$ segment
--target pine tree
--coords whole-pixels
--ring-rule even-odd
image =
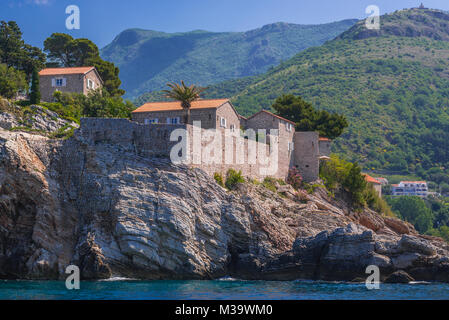
[[[41,95],[39,87],[39,77],[38,73],[36,69],[34,69],[32,75],[32,79],[30,97],[30,103],[33,104],[38,104],[40,103]]]

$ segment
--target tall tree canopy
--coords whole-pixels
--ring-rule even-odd
[[[276,113],[280,116],[290,120],[296,123],[296,130],[301,131],[318,131],[321,136],[334,139],[340,136],[348,125],[346,118],[342,115],[336,114],[332,114],[323,110],[315,110],[311,104],[302,99],[302,97],[289,94],[279,97],[271,107],[276,110]]]
[[[8,66],[24,72],[29,80],[34,69],[40,70],[45,66],[46,56],[39,48],[26,44],[22,38],[22,33],[16,22],[12,21],[7,22],[5,21],[0,21],[0,62]]]
[[[67,67],[95,66],[101,77],[104,82],[104,87],[110,95],[114,96],[118,95],[120,96],[124,94],[124,91],[120,89],[121,82],[119,76],[119,69],[112,63],[101,59],[98,48],[92,41],[83,38],[75,39],[70,35],[62,33],[54,33],[44,41],[44,49],[47,53],[52,66]]]

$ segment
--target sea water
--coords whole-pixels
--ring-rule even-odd
[[[411,299],[449,299],[449,284],[435,283],[389,284],[380,284],[379,290],[370,290],[362,283],[354,283],[303,281],[241,281],[230,278],[212,281],[142,281],[116,278],[105,281],[81,281],[80,290],[67,290],[63,281],[0,281],[0,299],[55,300],[145,300],[206,300],[213,299],[222,300],[226,299],[243,300],[325,300],[333,299],[359,300],[392,299],[396,300]]]

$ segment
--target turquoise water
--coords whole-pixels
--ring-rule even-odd
[[[189,299],[200,300],[216,299],[253,300],[294,300],[341,299],[393,299],[397,300],[408,299],[449,299],[449,284],[430,283],[432,284],[420,283],[406,285],[400,284],[381,284],[379,290],[368,290],[364,284],[344,283],[332,283],[308,281],[293,281],[283,282],[220,280],[212,281],[127,281],[110,281],[82,282],[80,290],[72,291],[66,290],[64,282],[52,281],[0,281],[0,300],[20,299],[43,300],[63,299],[102,300],[106,299],[121,300],[126,299],[141,300],[170,300]]]

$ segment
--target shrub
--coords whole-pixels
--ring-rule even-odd
[[[276,192],[277,192],[276,183],[276,179],[275,179],[271,177],[266,177],[263,182],[263,186],[271,191]]]
[[[364,192],[364,199],[368,207],[375,211],[383,214],[390,217],[395,217],[395,216],[391,209],[385,200],[378,196],[378,194],[372,185],[368,185],[365,191]]]
[[[226,181],[225,186],[230,190],[231,190],[235,189],[236,185],[240,183],[244,183],[245,181],[242,175],[242,172],[240,171],[238,172],[233,169],[229,169],[226,175]]]
[[[287,179],[287,183],[289,184],[296,190],[300,189],[302,185],[303,179],[298,169],[294,168],[291,168],[289,171]]]
[[[331,191],[341,188],[349,194],[353,206],[359,208],[367,205],[374,210],[389,216],[393,215],[393,214],[387,203],[378,196],[373,187],[368,184],[361,172],[361,169],[357,163],[351,163],[341,159],[334,155],[332,155],[330,160],[321,165],[320,170],[320,177],[324,182],[327,189]]]
[[[26,92],[28,88],[28,83],[27,85],[26,77],[24,73],[13,68],[9,67],[4,64],[0,64],[0,96],[10,99],[14,98],[17,93],[22,92]]]
[[[223,187],[225,186],[224,183],[223,177],[221,173],[214,173],[214,178],[218,185],[219,185]]]
[[[352,200],[352,204],[356,207],[360,207],[365,204],[363,196],[364,191],[367,187],[367,183],[364,176],[361,173],[361,169],[356,161],[351,167],[347,175],[342,183],[343,188],[348,192]]]

